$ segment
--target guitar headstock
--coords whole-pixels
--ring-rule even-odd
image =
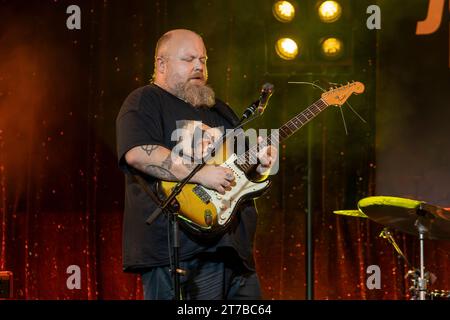
[[[326,105],[333,105],[342,106],[346,101],[352,94],[359,94],[363,92],[365,88],[363,83],[359,82],[352,82],[345,85],[328,90],[330,91],[324,92],[321,96],[322,100],[328,104]]]

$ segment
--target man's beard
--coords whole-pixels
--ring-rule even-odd
[[[204,106],[206,107],[210,107],[214,106],[215,102],[215,94],[212,88],[207,85],[198,85],[187,82],[185,83],[178,83],[175,87],[175,95],[181,99],[195,107],[200,107]]]

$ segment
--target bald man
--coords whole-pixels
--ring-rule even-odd
[[[162,214],[149,226],[145,221],[157,206],[134,176],[140,176],[153,191],[158,180],[178,181],[188,175],[195,165],[185,159],[192,160],[195,150],[185,150],[179,155],[171,152],[180,140],[173,140],[175,132],[211,129],[211,144],[219,132],[232,127],[238,118],[227,105],[215,97],[214,91],[207,85],[207,53],[202,38],[190,30],[179,29],[167,32],[158,41],[156,46],[153,81],[150,85],[136,89],[124,101],[116,121],[119,165],[125,174],[126,186],[123,232],[123,267],[125,272],[141,273],[145,299],[174,299],[172,281],[170,252],[168,244],[168,217]],[[253,256],[253,244],[256,225],[256,211],[253,199],[240,204],[239,212],[225,233],[213,238],[199,238],[185,230],[180,229],[180,267],[187,272],[180,279],[184,299],[260,299],[260,289]],[[192,182],[224,194],[234,180],[233,171],[220,166],[206,165],[193,177]],[[273,152],[261,153],[256,171],[261,174],[269,170],[276,156]]]

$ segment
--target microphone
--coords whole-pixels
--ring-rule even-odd
[[[262,114],[267,106],[269,98],[270,98],[273,93],[274,84],[266,83],[262,87],[259,99],[254,102],[245,110],[243,114],[242,119],[243,120],[248,118],[256,112],[254,111],[258,111],[259,114]]]

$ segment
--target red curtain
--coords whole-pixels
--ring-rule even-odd
[[[117,167],[115,149],[115,118],[125,96],[135,88],[146,84],[151,76],[153,47],[158,37],[166,30],[180,26],[203,30],[210,56],[210,77],[218,95],[238,109],[252,99],[261,80],[259,53],[250,32],[252,23],[261,23],[246,15],[252,10],[237,11],[241,4],[236,1],[218,2],[205,7],[198,0],[191,8],[166,1],[121,3],[109,1],[78,1],[82,12],[82,30],[68,30],[65,25],[70,1],[34,1],[19,3],[7,0],[0,11],[0,207],[1,226],[0,269],[14,272],[14,299],[142,299],[139,277],[123,273],[121,263],[121,231],[124,183],[122,174]],[[346,139],[338,112],[326,111],[299,135],[280,147],[280,170],[269,193],[258,200],[259,219],[255,250],[257,266],[265,299],[306,299],[306,215],[309,196],[313,220],[314,299],[407,299],[409,283],[404,277],[408,270],[389,244],[378,236],[383,227],[365,219],[334,215],[333,211],[339,209],[355,209],[359,199],[374,194],[375,150],[374,100],[369,96],[354,101],[369,121],[367,126],[355,121],[352,128],[358,132]],[[268,110],[260,127],[277,127],[307,106],[309,100],[294,101],[286,81],[274,80],[277,90],[273,100],[279,109]],[[438,277],[435,289],[449,289],[449,243],[441,241],[426,241],[426,267]],[[418,238],[397,233],[395,238],[414,265],[418,265]],[[381,271],[381,289],[368,289],[366,282],[369,276],[367,267],[378,265]],[[72,289],[70,285],[73,265],[80,267],[81,287]],[[215,24],[182,14],[187,10],[218,18]],[[375,91],[375,76],[364,74],[368,87]],[[315,92],[311,102],[319,97]]]

